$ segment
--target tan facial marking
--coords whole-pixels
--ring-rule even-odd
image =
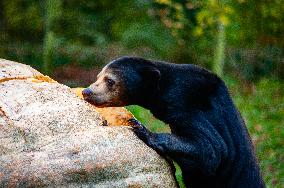
[[[123,102],[125,99],[123,96],[125,91],[123,85],[123,84],[116,74],[114,74],[107,66],[102,69],[102,71],[98,74],[96,82],[92,84],[89,88],[93,91],[94,94],[92,98],[93,99],[95,104],[100,107],[113,106],[124,106],[125,103]]]

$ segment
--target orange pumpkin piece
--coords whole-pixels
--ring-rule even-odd
[[[123,107],[111,107],[99,108],[94,106],[94,107],[99,114],[106,120],[107,120],[107,124],[113,126],[120,126],[122,125],[129,126],[128,120],[135,117],[125,108]],[[85,88],[72,88],[76,95],[82,99],[83,99],[82,90]]]

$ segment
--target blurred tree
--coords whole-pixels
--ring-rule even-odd
[[[43,60],[44,64],[43,66],[43,70],[45,74],[50,75],[53,73],[54,65],[54,56],[56,48],[56,36],[54,31],[55,29],[55,24],[62,15],[62,4],[61,0],[46,0],[45,3],[45,33],[43,49]]]
[[[39,41],[42,37],[43,27],[43,21],[41,13],[40,3],[36,1],[32,0],[12,0],[14,1],[6,0],[1,0],[1,13],[3,17],[1,17],[1,23],[3,21],[4,31],[9,39],[15,39],[23,41],[26,40],[33,42]]]
[[[222,75],[224,67],[224,63],[226,60],[233,64],[232,60],[238,51],[242,48],[247,58],[254,56],[255,62],[251,57],[249,62],[243,62],[242,59],[238,59],[241,64],[238,69],[251,76],[246,79],[253,79],[253,77],[268,75],[272,72],[275,75],[283,76],[283,67],[282,59],[284,38],[283,33],[284,28],[283,19],[284,4],[283,0],[278,1],[274,0],[271,2],[264,1],[242,0],[235,1],[227,0],[186,0],[182,1],[178,0],[155,0],[156,4],[157,14],[163,24],[172,31],[172,35],[176,37],[179,42],[180,48],[188,48],[188,53],[198,54],[196,63],[204,65],[211,68],[216,74]],[[278,59],[273,58],[273,61],[269,60],[270,56],[265,50],[270,48],[281,52],[277,54]],[[259,54],[267,54],[259,60]],[[230,58],[224,58],[227,51]],[[273,69],[268,68],[272,62]],[[251,55],[251,51],[257,52]]]
[[[214,45],[210,44],[210,48],[215,49],[215,55],[214,60],[210,62],[210,66],[217,74],[222,75],[223,69],[224,60],[225,52],[225,39],[226,37],[225,28],[229,23],[229,16],[233,13],[230,1],[213,0],[199,1],[201,0],[190,1],[168,0],[155,0],[158,4],[162,5],[160,9],[163,12],[160,15],[161,21],[168,27],[172,30],[172,34],[177,37],[181,44],[183,44],[187,41],[192,41],[197,38],[202,37],[216,41]],[[216,35],[217,37],[216,39],[212,39]]]
[[[219,23],[218,26],[218,30],[217,41],[215,55],[213,66],[213,71],[220,76],[223,76],[223,71],[225,55],[225,26],[221,23]]]
[[[284,78],[284,66],[283,62],[284,52],[284,13],[284,1],[282,0],[263,1],[243,0],[239,0],[237,1],[233,1],[232,5],[234,9],[234,14],[231,15],[231,23],[227,28],[227,41],[229,48],[228,53],[230,64],[227,71],[235,72],[247,80],[257,80],[262,77],[272,77]]]
[[[0,16],[0,40],[1,46],[0,53],[7,58],[29,63],[38,68],[42,68],[47,71],[51,68],[66,64],[75,64],[88,67],[100,64],[118,56],[130,54],[153,58],[168,60],[177,63],[190,63],[199,64],[212,69],[222,76],[223,70],[238,74],[246,79],[254,80],[258,77],[273,75],[283,77],[283,57],[284,41],[283,32],[284,28],[283,19],[284,5],[283,0],[262,1],[244,0],[177,0],[133,1],[127,0],[123,1],[99,0],[95,1],[83,0],[79,2],[75,0],[48,1],[24,0],[0,0],[2,10]],[[49,14],[48,3],[52,7]]]

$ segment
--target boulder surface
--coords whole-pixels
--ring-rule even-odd
[[[58,187],[177,187],[173,172],[168,162],[147,146],[134,135],[129,126],[103,126],[104,120],[93,106],[76,96],[70,88],[55,81],[26,65],[6,60],[0,58],[0,187],[40,187],[45,186]]]

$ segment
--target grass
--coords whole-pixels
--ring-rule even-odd
[[[228,86],[234,101],[241,113],[245,121],[253,141],[264,179],[267,187],[284,187],[284,107],[284,83],[281,81],[270,79],[265,79],[260,81],[255,84],[245,84],[230,78],[224,78]],[[149,111],[138,106],[129,106],[128,109],[133,113],[135,117],[148,127],[152,132],[169,132],[168,126],[153,117],[153,116]],[[179,167],[177,167],[176,176],[181,187],[184,187],[182,180],[182,176]]]

